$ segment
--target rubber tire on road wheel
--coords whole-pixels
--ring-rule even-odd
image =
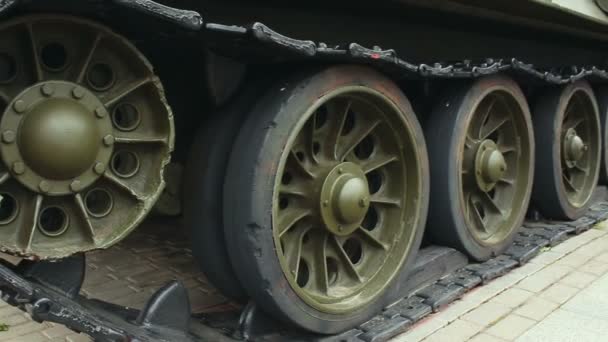
[[[473,83],[466,83],[452,89],[437,101],[437,105],[424,128],[429,154],[431,177],[431,191],[427,233],[431,241],[435,243],[455,248],[478,261],[484,261],[502,253],[510,246],[524,219],[531,195],[534,160],[534,137],[528,104],[519,86],[509,78],[501,76],[492,76],[477,80]],[[461,154],[460,149],[476,107],[481,99],[478,94],[486,89],[495,89],[496,84],[508,92],[523,110],[524,119],[527,123],[529,140],[532,146],[530,151],[532,155],[528,171],[528,187],[519,211],[513,221],[512,229],[502,241],[494,244],[482,244],[475,239],[466,223],[465,214],[460,200],[461,184],[461,171],[459,167],[458,159]]]
[[[608,185],[608,87],[602,86],[595,90],[596,98],[598,103],[600,116],[601,128],[602,145],[600,171],[599,179],[599,183],[604,185]]]
[[[568,101],[575,92],[582,91],[586,93],[590,99],[595,111],[595,119],[597,128],[598,146],[601,146],[599,109],[593,91],[587,82],[580,81],[562,88],[552,88],[541,94],[533,109],[533,121],[536,138],[536,161],[535,180],[532,200],[543,216],[553,219],[575,220],[583,215],[591,204],[593,196],[592,190],[585,204],[578,207],[572,206],[567,197],[565,187],[562,181],[562,172],[561,159],[562,153],[561,138],[556,139],[554,132],[562,132],[562,123]],[[592,184],[597,184],[601,163],[594,171]],[[600,159],[600,150],[593,158]]]
[[[313,308],[301,299],[291,287],[282,270],[275,247],[272,218],[274,191],[280,159],[291,135],[306,110],[320,97],[338,87],[353,85],[371,87],[389,97],[400,108],[405,121],[412,129],[421,153],[421,178],[428,181],[428,168],[425,145],[420,127],[408,101],[391,81],[371,69],[357,66],[335,66],[316,73],[304,74],[279,83],[270,89],[249,116],[242,128],[233,150],[226,179],[224,214],[230,256],[239,277],[246,290],[261,308],[275,317],[307,330],[324,334],[339,333],[366,321],[390,303],[387,295],[402,285],[394,281],[368,305],[350,313],[329,313]],[[428,199],[428,182],[423,182],[422,189],[423,196],[419,201],[421,217],[412,227],[415,231],[411,247],[399,271],[393,279],[397,279],[412,266],[423,235]]]
[[[203,122],[196,134],[190,152],[184,175],[183,189],[184,223],[191,233],[192,252],[209,281],[225,296],[240,302],[246,301],[248,297],[233,269],[226,246],[222,213],[224,179],[232,147],[244,119],[261,94],[266,83],[262,82],[254,82],[253,86],[243,90],[236,98],[231,100],[228,105]]]

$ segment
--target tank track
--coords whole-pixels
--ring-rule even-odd
[[[398,79],[423,79],[427,78],[450,79],[471,79],[499,73],[505,73],[552,85],[563,85],[585,79],[593,83],[604,83],[608,81],[608,71],[594,66],[571,66],[558,69],[543,70],[515,58],[509,60],[489,58],[483,61],[466,60],[455,62],[443,62],[414,64],[400,57],[395,50],[376,46],[370,49],[356,43],[332,46],[325,43],[291,38],[274,31],[264,24],[257,22],[247,27],[208,23],[203,26],[205,37],[215,46],[236,56],[234,47],[239,46],[239,55],[245,52],[251,56],[264,58],[264,62],[297,62],[346,63],[368,64],[381,70]]]

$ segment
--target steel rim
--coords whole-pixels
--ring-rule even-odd
[[[319,99],[302,118],[306,118],[292,135],[281,161],[274,193],[273,218],[273,236],[282,270],[292,288],[308,305],[326,313],[344,313],[359,309],[377,297],[395,276],[412,246],[421,196],[420,163],[412,130],[403,119],[399,108],[383,95],[366,87],[345,87],[334,91]]]
[[[568,203],[575,207],[583,207],[588,201],[596,187],[595,176],[600,165],[600,160],[593,157],[598,155],[598,151],[601,147],[598,132],[599,124],[595,107],[589,95],[581,90],[574,92],[568,101],[561,122],[560,141],[560,167],[561,181]]]
[[[173,124],[170,110],[166,104],[162,89],[149,64],[130,43],[103,27],[87,21],[65,16],[27,16],[0,25],[0,38],[3,42],[0,52],[0,150],[3,162],[0,166],[0,191],[3,195],[0,205],[0,238],[4,250],[20,255],[35,255],[41,258],[56,258],[91,249],[107,247],[126,235],[145,217],[163,189],[162,173],[173,146]],[[135,156],[137,164],[116,161],[126,154]]]
[[[525,199],[529,191],[529,164],[531,160],[531,149],[529,129],[524,110],[515,98],[505,90],[492,90],[484,94],[474,110],[467,127],[465,140],[462,146],[462,160],[460,164],[461,176],[461,200],[467,228],[476,241],[483,245],[492,245],[502,243],[517,227],[517,221],[525,207]]]

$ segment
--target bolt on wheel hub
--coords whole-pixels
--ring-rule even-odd
[[[495,142],[491,140],[485,140],[480,145],[476,155],[475,163],[477,184],[481,190],[488,192],[495,186],[497,182],[503,178],[507,170],[507,164],[503,155],[498,148]]]
[[[56,195],[62,195],[76,192],[94,182],[100,175],[96,170],[108,164],[113,151],[113,144],[105,144],[106,137],[112,137],[112,124],[106,109],[101,102],[94,94],[74,83],[59,81],[48,81],[29,87],[16,97],[6,109],[0,123],[0,130],[2,134],[2,143],[0,149],[4,163],[12,168],[15,178],[32,191]]]
[[[331,233],[341,236],[346,236],[351,234],[359,227],[365,216],[369,208],[370,200],[369,188],[365,174],[361,168],[353,163],[346,162],[338,165],[330,171],[323,184],[321,195],[321,213],[326,229]]]

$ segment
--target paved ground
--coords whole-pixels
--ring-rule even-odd
[[[604,222],[589,231],[570,239],[551,249],[547,249],[522,267],[516,269],[508,274],[472,291],[440,312],[432,315],[420,322],[408,332],[394,339],[395,342],[445,342],[473,341],[478,342],[509,341],[526,342],[559,341],[583,341],[588,342],[608,340],[608,222]]]
[[[439,313],[426,318],[407,333],[398,337],[393,341],[489,341],[606,341],[608,334],[608,221],[595,228],[545,251],[524,266],[471,292]],[[194,312],[214,311],[233,308],[234,304],[230,303],[213,289],[198,270],[189,251],[188,240],[177,227],[179,222],[154,220],[146,223],[126,240],[110,250],[91,253],[87,258],[87,275],[82,294],[141,309],[148,297],[160,286],[171,279],[179,279],[188,287]],[[0,333],[0,341],[90,341],[87,336],[76,334],[61,326],[33,322],[26,314],[0,301],[0,323],[8,325],[8,330]]]

